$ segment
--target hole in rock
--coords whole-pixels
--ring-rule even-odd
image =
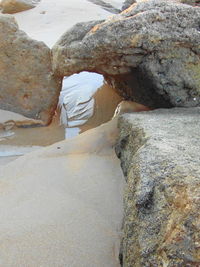
[[[71,76],[63,78],[63,83],[62,90],[60,94],[59,105],[51,124],[46,127],[22,128],[17,128],[9,125],[5,128],[0,130],[0,165],[9,162],[9,156],[11,161],[14,157],[22,155],[38,147],[49,145],[67,138],[73,137],[85,131],[98,126],[108,121],[112,118],[118,103],[122,101],[122,97],[119,96],[118,93],[105,82],[103,76],[95,73],[83,72]],[[6,161],[4,157],[7,157]]]
[[[116,108],[119,102],[122,101],[122,97],[119,96],[117,92],[106,83],[102,75],[95,73],[86,72],[82,72],[63,79],[63,83],[62,90],[60,94],[59,103],[60,110],[61,122],[65,127],[65,137],[68,138],[75,136],[78,134],[90,129],[98,126],[110,120],[113,116]]]

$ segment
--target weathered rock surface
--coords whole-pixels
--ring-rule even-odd
[[[190,5],[195,6],[199,5],[200,1],[198,0],[165,0],[165,1],[177,3],[181,3]],[[150,0],[128,0],[124,1],[124,3],[122,7],[122,10],[124,10],[130,7],[133,3],[149,1]],[[163,0],[158,0],[161,1]]]
[[[128,8],[133,4],[136,3],[136,0],[127,0],[125,1],[124,2],[122,8],[122,10],[124,10]]]
[[[4,13],[11,14],[27,10],[33,8],[37,5],[40,0],[1,0],[0,4],[0,8],[3,14]]]
[[[1,15],[0,18],[0,109],[12,111],[34,119],[39,119],[43,120],[45,124],[49,123],[54,113],[56,107],[61,86],[60,80],[53,75],[52,69],[50,49],[43,43],[30,39],[24,32],[20,31],[13,17],[6,15]]]
[[[53,52],[53,58],[54,70],[58,75],[63,76],[86,70],[104,74],[116,88],[123,93],[126,98],[153,108],[178,106],[183,107],[200,106],[200,63],[199,59],[200,53],[200,33],[199,29],[200,21],[200,9],[178,3],[167,1],[155,1],[140,2],[118,15],[113,16],[105,22],[95,21],[87,23],[77,24],[60,39],[54,47]]]
[[[136,266],[146,267],[152,266],[156,267],[200,266],[200,219],[199,215],[200,201],[200,158],[199,156],[200,144],[199,134],[200,130],[200,108],[193,108],[189,109],[179,108],[168,110],[159,110],[140,113],[127,114],[122,116],[119,122],[120,130],[120,139],[116,151],[121,160],[122,167],[127,181],[124,203],[125,203],[124,234],[122,245],[123,265],[131,267]]]

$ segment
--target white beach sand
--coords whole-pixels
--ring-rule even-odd
[[[82,21],[99,20],[105,19],[113,14],[103,9],[99,6],[92,3],[86,0],[42,0],[36,8],[23,12],[18,13],[14,15],[21,29],[27,33],[31,38],[41,41],[45,42],[51,48],[58,40],[64,32],[65,32],[75,24]],[[104,1],[112,4],[116,7],[121,7],[123,1],[119,0],[114,1]]]

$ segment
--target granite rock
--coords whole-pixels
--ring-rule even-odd
[[[3,14],[4,13],[11,14],[23,11],[28,10],[35,7],[38,3],[41,0],[1,0],[0,4],[0,8]]]
[[[61,87],[60,78],[55,77],[52,70],[51,55],[51,51],[44,43],[30,39],[24,32],[20,31],[14,18],[9,15],[0,15],[0,109],[7,110],[18,113],[30,118],[43,120],[44,124],[48,124],[50,122],[56,108]]]
[[[125,212],[123,228],[123,237],[121,249],[121,258],[124,267],[146,267],[152,266],[157,267],[200,266],[200,218],[199,214],[200,202],[200,159],[199,155],[200,145],[199,139],[200,125],[200,108],[175,108],[168,110],[163,109],[152,111],[139,113],[125,114],[119,119],[120,137],[116,149],[117,154],[121,160],[121,164],[126,180],[125,196],[124,198]]]

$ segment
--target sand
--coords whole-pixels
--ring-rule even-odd
[[[10,111],[4,110],[0,110],[0,128],[4,127],[5,126],[6,128],[6,124],[11,123],[12,123],[17,126],[24,125],[28,126],[29,125],[41,125],[43,124],[41,120],[36,120],[29,118],[26,117],[20,114],[15,113]]]
[[[114,117],[115,110],[117,106],[123,99],[121,96],[119,96],[117,92],[107,84],[105,84],[95,93],[94,97],[95,101],[94,112],[94,114],[84,125],[80,126],[80,133],[82,133],[88,130],[101,125],[102,124],[107,122],[112,119],[113,115]]]
[[[55,44],[62,34],[78,22],[94,20],[101,20],[113,15],[113,14],[103,9],[99,6],[92,3],[86,0],[42,0],[36,8],[23,12],[18,13],[14,15],[21,29],[27,33],[31,38],[45,42],[50,48]],[[107,2],[112,4],[116,7],[121,7],[123,1],[119,0],[113,1],[106,1]]]
[[[19,114],[14,113],[7,111],[0,110],[0,126],[0,165],[4,165],[14,160],[20,156],[28,153],[35,150],[37,148],[50,145],[59,141],[65,139],[65,135],[64,128],[60,123],[60,115],[58,112],[54,117],[52,123],[46,127],[28,127],[24,128],[16,127],[15,125],[19,126],[25,122],[25,126],[31,124],[31,125],[38,124],[38,121],[33,120],[25,117]],[[9,127],[14,125],[10,130]]]
[[[34,267],[41,266],[56,267],[54,266],[85,267],[91,266],[100,267],[106,267],[119,266],[118,256],[121,224],[123,212],[122,207],[122,195],[124,179],[117,159],[114,152],[113,147],[117,135],[116,120],[86,132],[70,140],[66,140],[28,154],[0,168],[0,237],[1,241],[0,260],[0,266]]]
[[[64,140],[65,137],[64,132],[64,128],[60,123],[60,116],[58,112],[54,117],[52,122],[49,126],[45,127],[38,127],[18,128],[16,127],[7,132],[13,132],[14,134],[13,136],[5,138],[2,141],[0,137],[0,150],[1,152],[1,147],[2,145],[19,146],[47,146],[62,140]],[[1,133],[7,133],[5,132],[7,131],[0,130],[0,136],[1,138]]]

